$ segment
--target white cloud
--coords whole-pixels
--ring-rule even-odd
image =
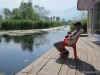
[[[48,0],[39,0],[42,2],[46,2]]]
[[[53,10],[64,10],[68,8],[70,8],[76,6],[77,6],[77,0],[32,0],[33,4],[33,5],[37,5],[45,7],[46,9]],[[22,2],[22,0],[0,0],[0,7],[8,8],[12,8],[11,9],[19,7],[21,2]],[[23,1],[28,2],[28,0],[23,0]]]
[[[40,6],[46,7],[46,4],[47,0],[40,0]]]
[[[22,0],[5,0],[3,1],[2,2],[2,7],[6,8],[10,8],[10,9],[19,7],[20,4]],[[1,4],[1,3],[0,2],[0,4]]]
[[[23,0],[4,0],[5,3],[10,3],[12,4],[15,3],[13,4],[21,2]]]

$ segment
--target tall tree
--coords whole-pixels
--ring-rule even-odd
[[[56,21],[60,21],[60,17],[56,17]]]
[[[34,12],[32,4],[32,1],[30,0],[28,2],[24,2],[22,1],[20,5],[20,10],[22,14],[23,19],[32,19],[30,20],[34,19]]]
[[[53,16],[53,20],[55,20],[55,16]]]
[[[48,11],[43,7],[38,6],[40,5],[35,5],[34,8],[35,13],[37,13],[39,17],[39,19],[44,20],[45,20],[45,16],[46,18],[49,14],[50,16],[50,11]]]
[[[35,5],[34,7],[35,17],[34,15],[35,20],[40,20],[39,9],[39,5]]]
[[[12,18],[12,14],[10,10],[8,8],[4,8],[3,14],[4,12],[5,19],[11,19]]]
[[[24,3],[23,0],[20,5],[20,10],[22,14],[23,19],[25,19],[27,14],[26,7],[27,9],[27,5],[25,1]]]
[[[53,18],[51,16],[50,18],[51,22]]]
[[[18,8],[14,8],[12,11],[12,19],[22,19],[22,15],[20,9]]]
[[[28,14],[27,12],[27,17],[32,20],[34,19],[34,11],[33,7],[32,0],[29,0],[29,2],[27,2],[27,8]]]
[[[2,15],[0,13],[0,24],[2,20]]]

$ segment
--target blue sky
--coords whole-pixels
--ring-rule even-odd
[[[32,0],[34,6],[35,5],[44,6],[46,9],[51,10],[63,10],[73,7],[77,7],[77,0]],[[11,9],[19,7],[21,1],[22,3],[22,0],[21,0],[0,0],[0,8],[7,8]],[[23,1],[27,2],[29,0],[23,0]]]

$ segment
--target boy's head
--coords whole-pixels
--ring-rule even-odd
[[[81,27],[81,23],[79,22],[75,22],[77,23],[73,23],[75,27],[76,28],[77,28]]]

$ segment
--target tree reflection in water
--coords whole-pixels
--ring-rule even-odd
[[[2,41],[1,40],[1,36],[0,39],[0,44]]]
[[[41,45],[45,45],[43,44],[49,43],[49,41],[46,37],[46,35],[49,33],[44,33],[43,35],[39,35],[35,34],[31,35],[19,36],[2,36],[2,38],[4,38],[6,43],[8,43],[12,41],[14,41],[14,43],[18,43],[21,44],[22,49],[23,51],[27,50],[31,52],[33,51],[33,46],[35,46],[39,47]],[[1,38],[0,36],[0,40],[1,42]]]
[[[34,43],[36,47],[39,47],[40,45],[44,45],[50,42],[48,38],[46,38],[46,35],[40,35],[39,37],[38,35],[36,39],[35,37]]]

